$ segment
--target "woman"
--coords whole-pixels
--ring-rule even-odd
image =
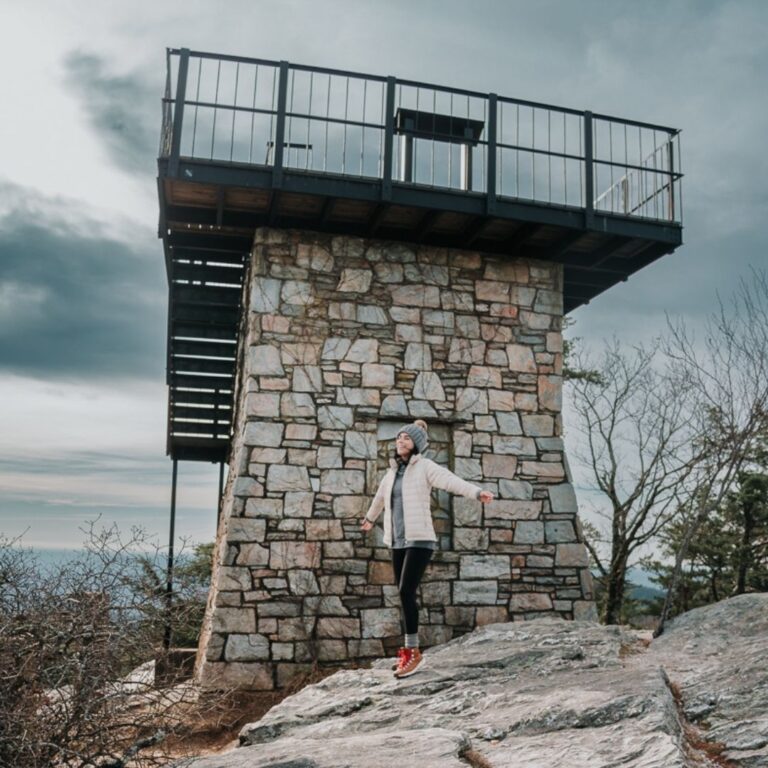
[[[423,661],[419,647],[417,588],[436,547],[436,538],[430,510],[430,494],[433,487],[485,502],[493,500],[493,494],[463,480],[445,468],[422,455],[428,444],[427,425],[423,420],[417,420],[397,433],[395,447],[395,458],[390,461],[390,468],[382,480],[361,527],[364,532],[370,531],[380,514],[384,511],[384,543],[391,548],[395,581],[398,586],[405,629],[404,644],[399,651],[395,674],[399,679],[415,673]]]

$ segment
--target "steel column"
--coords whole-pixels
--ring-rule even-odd
[[[173,113],[173,127],[171,149],[169,161],[169,175],[173,177],[178,176],[178,171],[180,152],[180,147],[183,125],[184,108],[185,104],[189,57],[190,53],[189,49],[182,48],[179,57],[179,67]]]
[[[285,130],[289,65],[288,61],[281,61],[279,71],[277,111],[274,145],[272,179],[273,188],[278,189],[282,187],[284,152]]]
[[[176,494],[178,470],[178,460],[174,457],[172,472],[172,486],[170,516],[170,521],[169,542],[167,564],[166,601],[166,616],[163,646],[166,651],[170,648],[172,635],[172,616],[174,549],[175,529],[176,498]]]
[[[385,131],[384,136],[383,161],[381,191],[381,199],[386,201],[391,199],[392,187],[393,148],[394,134],[395,78],[391,76],[387,78],[386,97]]]
[[[588,229],[594,229],[594,173],[593,150],[593,116],[591,111],[584,111],[584,153],[585,175],[585,227]]]

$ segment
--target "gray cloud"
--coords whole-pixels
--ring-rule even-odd
[[[21,188],[0,184],[0,195],[27,200],[0,221],[0,371],[49,378],[161,378],[164,366],[167,295],[161,245],[153,249],[145,232],[137,233],[137,240],[146,247],[134,247],[81,216],[75,203],[51,205],[41,198],[38,206]]]
[[[135,73],[117,76],[108,74],[105,59],[78,50],[69,54],[64,61],[67,84],[79,98],[91,123],[116,165],[123,170],[140,175],[154,172],[158,144],[160,107],[160,78],[165,74],[158,70],[156,82],[146,79]]]

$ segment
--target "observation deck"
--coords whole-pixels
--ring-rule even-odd
[[[168,453],[175,459],[224,462],[228,453],[244,269],[257,226],[286,227],[475,250],[559,262],[564,266],[564,308],[568,313],[682,244],[680,134],[673,128],[501,96],[400,79],[281,62],[172,49],[167,51],[167,74],[158,165],[159,234],[163,241],[169,288],[167,383],[169,387]]]

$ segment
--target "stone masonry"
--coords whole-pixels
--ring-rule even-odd
[[[399,600],[380,526],[364,535],[358,527],[379,482],[383,444],[398,426],[419,417],[450,438],[438,461],[497,496],[490,505],[454,496],[441,520],[440,544],[421,586],[421,635],[424,646],[444,642],[479,625],[554,613],[568,619],[595,617],[591,576],[561,438],[562,350],[562,268],[556,264],[465,251],[266,228],[257,230],[245,290],[232,456],[218,534],[212,586],[198,657],[197,673],[204,686],[267,689],[282,686],[313,663],[343,664],[391,654],[401,638]]]

